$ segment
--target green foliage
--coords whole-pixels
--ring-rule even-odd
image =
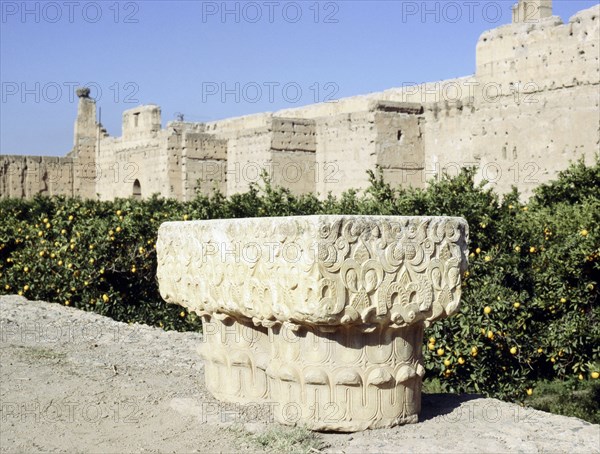
[[[0,200],[0,293],[20,293],[29,298],[51,301],[98,312],[123,321],[134,321],[181,330],[199,329],[197,317],[162,301],[157,291],[155,241],[160,223],[175,220],[325,214],[445,215],[465,217],[470,227],[470,266],[463,278],[462,309],[458,315],[434,324],[427,330],[424,351],[428,380],[438,380],[444,391],[478,392],[499,398],[525,400],[529,392],[536,396],[535,386],[540,380],[569,379],[595,380],[600,369],[600,310],[597,303],[600,277],[600,195],[600,161],[590,166],[577,162],[550,184],[540,186],[528,204],[521,203],[516,189],[502,197],[474,181],[475,169],[466,169],[456,177],[435,181],[425,189],[391,188],[379,173],[370,173],[371,186],[363,192],[348,191],[339,198],[330,196],[322,200],[312,195],[297,196],[266,181],[261,187],[253,184],[248,192],[227,198],[218,192],[184,203],[155,197],[144,202],[126,199],[105,202],[39,197],[29,200]]]
[[[146,323],[172,329],[191,329],[201,326],[193,314],[182,313],[181,308],[164,304],[159,295],[156,282],[156,254],[154,248],[158,226],[165,220],[182,219],[183,206],[176,202],[154,198],[144,202],[129,200],[117,200],[113,202],[84,201],[76,199],[36,197],[32,201],[5,200],[0,203],[0,217],[4,220],[0,226],[0,290],[4,293],[19,293],[31,299],[41,299],[97,312],[120,321]]]
[[[600,382],[596,382],[568,380],[566,381],[546,381],[540,382],[535,395],[528,399],[527,404],[536,409],[557,414],[577,417],[595,424],[600,424]]]
[[[536,189],[536,193],[531,202],[541,206],[551,206],[557,203],[564,203],[577,204],[590,197],[597,197],[598,188],[600,187],[600,166],[596,165],[590,166],[586,166],[584,160],[580,159],[565,170],[560,172],[557,179],[549,183],[541,185]],[[596,155],[596,162],[600,157],[600,155]]]
[[[495,397],[517,400],[526,399],[528,392],[535,392],[535,383],[542,379],[569,379],[575,377],[593,380],[600,368],[600,310],[598,306],[598,283],[600,279],[600,232],[597,227],[600,220],[600,197],[589,187],[598,186],[598,162],[588,169],[579,162],[561,174],[557,181],[539,188],[529,205],[520,205],[516,191],[499,201],[493,195],[471,185],[463,185],[461,192],[452,192],[452,182],[436,186],[436,190],[427,192],[452,199],[448,206],[452,209],[438,214],[457,214],[462,206],[470,226],[471,239],[469,271],[463,277],[462,309],[457,316],[433,325],[426,333],[425,364],[430,375],[439,377],[446,390],[459,392],[476,391]],[[567,198],[564,187],[572,188]],[[583,182],[583,175],[592,180]]]

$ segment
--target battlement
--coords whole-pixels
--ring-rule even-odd
[[[580,84],[597,84],[599,79],[600,64],[598,59],[600,38],[599,29],[600,5],[596,5],[573,16],[565,25],[559,17],[553,16],[535,22],[521,22],[500,27],[483,33],[478,42],[476,50],[476,77],[484,83],[488,82],[498,84],[505,95],[512,95],[515,86],[528,84],[529,91],[536,91]]]
[[[152,133],[156,133],[161,130],[161,111],[159,106],[155,105],[145,105],[124,111],[123,113],[122,128],[122,137],[126,140],[136,139]]]
[[[552,0],[519,0],[517,4],[513,5],[512,10],[512,23],[535,23],[552,16]]]

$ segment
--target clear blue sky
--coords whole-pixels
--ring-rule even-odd
[[[483,31],[511,22],[510,8],[514,1],[292,1],[223,2],[199,1],[84,1],[29,2],[1,0],[0,75],[2,86],[0,121],[0,154],[64,155],[71,149],[77,102],[72,87],[89,83],[102,111],[102,122],[111,135],[120,135],[121,111],[143,104],[161,105],[163,126],[181,112],[188,121],[206,121],[278,109],[398,87],[408,83],[420,83],[468,75],[474,73],[476,40]],[[598,1],[554,0],[554,13],[566,21],[577,11],[596,5]]]

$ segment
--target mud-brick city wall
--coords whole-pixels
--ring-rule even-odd
[[[39,156],[0,155],[0,194],[7,197],[24,198],[32,197],[37,194],[52,195],[61,195],[74,196],[73,181],[74,164],[72,159],[55,157]]]
[[[555,177],[557,172],[567,167],[569,161],[583,156],[590,163],[600,146],[600,125],[598,117],[600,94],[599,8],[597,7],[577,13],[568,23],[564,24],[553,17],[536,24],[512,24],[482,34],[477,47],[477,67],[473,86],[474,94],[473,99],[462,104],[443,103],[435,108],[427,108],[424,134],[427,166],[433,171],[474,162],[479,168],[479,176],[491,181],[498,191],[505,192],[514,184],[527,196],[538,185]],[[468,93],[467,87],[463,84],[463,91]]]
[[[205,193],[216,187],[228,195],[248,190],[250,183],[260,181],[260,172],[267,169],[275,182],[297,193],[313,192],[338,195],[350,188],[362,189],[368,185],[367,171],[379,165],[389,183],[422,187],[430,179],[458,172],[461,166],[478,166],[478,179],[486,179],[500,192],[509,191],[514,184],[526,198],[535,186],[552,179],[572,161],[583,156],[590,163],[600,147],[600,125],[598,119],[600,99],[600,5],[577,13],[565,24],[556,16],[544,17],[533,23],[513,23],[482,33],[476,48],[473,76],[420,84],[398,78],[398,88],[319,104],[204,123],[172,122],[162,129],[159,106],[141,106],[124,112],[121,137],[111,137],[96,123],[95,102],[81,92],[73,151],[65,158],[0,156],[0,196],[29,197],[37,193],[77,195],[104,198],[159,195],[188,200],[199,190]],[[52,173],[55,167],[62,169],[57,177]]]

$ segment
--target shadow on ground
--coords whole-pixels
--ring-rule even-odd
[[[451,413],[462,404],[475,399],[483,398],[484,396],[476,394],[451,394],[447,393],[433,394],[422,393],[421,412],[419,416],[419,422],[427,421],[436,417],[446,415]]]

